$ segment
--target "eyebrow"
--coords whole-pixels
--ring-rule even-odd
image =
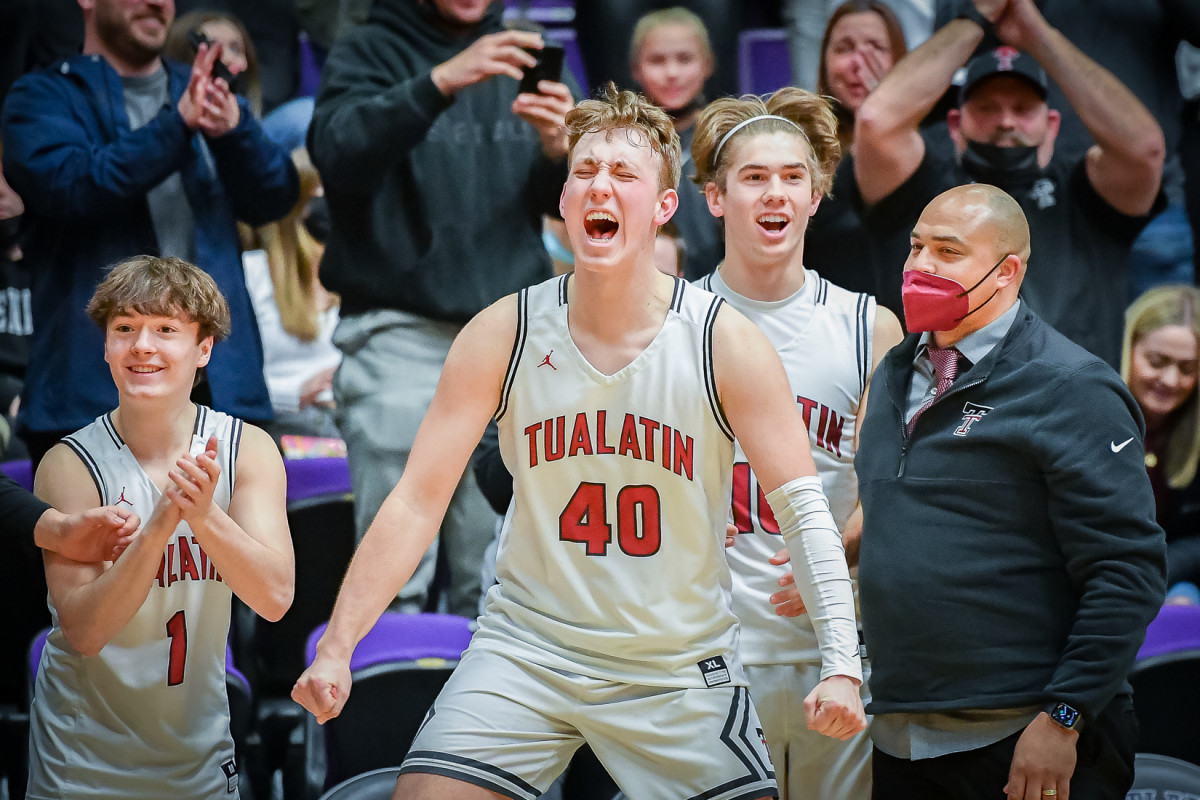
[[[767,170],[771,169],[768,165],[750,163],[742,166],[738,171],[741,172],[749,170]],[[800,169],[807,169],[807,163],[802,161],[782,165],[781,169],[784,171]]]
[[[619,159],[609,165],[611,170],[622,169],[627,169],[636,171],[635,165],[631,162],[624,159]],[[577,166],[585,165],[594,166],[609,163],[602,160],[587,156],[580,158],[576,165]]]
[[[926,240],[936,242],[945,242],[958,244],[962,245],[966,244],[965,240],[957,236],[951,235],[930,235],[924,238],[914,229],[910,235],[910,240]]]

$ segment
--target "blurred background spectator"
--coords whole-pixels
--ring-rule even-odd
[[[783,0],[783,17],[787,28],[792,67],[793,85],[812,91],[820,86],[820,62],[825,58],[829,27],[833,22],[833,13],[839,8],[837,0]],[[931,35],[934,29],[934,0],[884,0],[878,4],[886,6],[900,27],[902,39],[909,50],[917,47]],[[822,31],[827,32],[823,40]]]
[[[843,288],[858,292],[875,293],[876,280],[870,236],[863,226],[855,195],[853,154],[855,116],[865,99],[908,51],[899,20],[889,6],[879,0],[849,0],[834,8],[820,42],[820,61],[817,80],[817,93],[833,98],[843,156],[835,174],[831,193],[823,198],[807,229],[804,248],[805,264]]]
[[[692,182],[697,171],[691,161],[691,144],[696,120],[704,106],[703,87],[713,70],[713,55],[708,32],[702,19],[694,13],[682,7],[673,7],[650,13],[639,19],[634,27],[629,49],[632,76],[640,90],[651,100],[668,112],[680,137],[683,156],[679,192],[679,207],[672,219],[687,242],[685,278],[694,280],[712,271],[722,259],[724,250],[720,226],[709,211],[702,190]]]
[[[33,331],[29,276],[22,264],[22,224],[24,205],[20,197],[8,184],[0,169],[0,462],[28,458],[28,452],[22,440],[14,434],[16,415],[28,360],[29,338]]]
[[[285,435],[297,435],[340,438],[334,419],[332,379],[342,355],[332,343],[332,335],[338,321],[338,297],[324,288],[317,277],[328,229],[328,217],[319,175],[304,149],[291,153],[300,177],[300,198],[290,213],[280,220],[246,232],[246,251],[242,254],[245,275],[263,343],[265,375],[275,418],[266,428],[276,440]]]
[[[221,44],[220,60],[234,77],[229,87],[237,94],[247,99],[255,115],[261,117],[263,108],[262,97],[262,88],[256,51],[248,30],[242,22],[232,14],[215,11],[194,11],[177,18],[169,30],[164,55],[182,63],[192,63],[198,52],[191,38],[193,34],[202,34],[209,42]]]
[[[1141,409],[1146,422],[1145,459],[1155,497],[1158,521],[1167,537],[1168,602],[1200,603],[1200,481],[1196,477],[1200,456],[1200,401],[1197,396],[1197,379],[1200,366],[1200,291],[1189,285],[1163,285],[1145,292],[1127,310],[1121,365],[1122,375]]]

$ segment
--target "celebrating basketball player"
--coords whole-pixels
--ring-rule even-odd
[[[232,594],[266,619],[278,620],[291,604],[294,580],[293,552],[286,518],[284,469],[277,449],[265,432],[189,400],[198,369],[207,363],[214,343],[229,332],[229,308],[211,276],[181,259],[139,256],[118,264],[96,290],[87,312],[105,332],[105,356],[120,397],[118,407],[50,449],[36,472],[35,493],[66,514],[106,504],[130,509],[146,522],[116,561],[80,562],[50,551],[43,554],[53,623],[38,668],[31,714],[29,799],[105,797],[205,800],[240,796],[224,676]]]
[[[292,692],[322,722],[336,716],[351,694],[349,656],[419,560],[490,417],[498,420],[501,453],[514,479],[514,503],[498,549],[497,577],[470,647],[436,702],[404,762],[394,798],[534,798],[547,788],[579,745],[586,740],[623,790],[639,798],[705,797],[718,799],[775,797],[775,779],[737,650],[738,622],[730,607],[730,579],[723,548],[736,438],[741,442],[788,541],[804,601],[817,624],[824,678],[807,700],[810,726],[840,739],[862,731],[861,676],[850,579],[838,531],[820,487],[802,419],[778,356],[757,327],[714,295],[655,269],[654,235],[676,210],[681,151],[669,116],[634,93],[609,88],[602,99],[582,101],[568,116],[569,175],[559,203],[576,256],[575,271],[501,300],[473,318],[451,349],[436,396],[422,425],[407,468],[359,547],[314,660]]]

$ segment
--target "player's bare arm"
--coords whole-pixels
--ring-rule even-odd
[[[43,551],[48,588],[66,641],[82,655],[95,655],[130,621],[146,599],[157,572],[168,540],[180,521],[178,510],[165,496],[156,505],[151,516],[117,561],[91,563],[75,561],[53,552]],[[57,445],[50,450],[39,466],[35,480],[35,494],[65,514],[76,514],[100,506],[100,497],[91,476],[78,456],[65,445]]]
[[[195,456],[185,455],[178,460],[170,476],[172,483],[166,493],[178,507],[181,515],[232,591],[261,617],[273,621],[279,620],[291,605],[294,591],[294,557],[286,513],[286,479],[283,463],[276,446],[265,432],[251,425],[244,425],[236,462],[235,481],[227,512],[211,500],[222,474],[216,455],[216,438],[210,439],[205,452]]]
[[[778,354],[758,328],[735,310],[723,307],[714,326],[714,363],[718,392],[724,411],[760,483],[769,498],[793,486],[798,478],[817,480],[807,432]],[[789,516],[774,507],[778,503],[790,512],[795,503],[775,500],[772,506],[785,534],[797,574],[797,584],[821,644],[823,679],[804,702],[810,729],[843,740],[864,729],[866,722],[859,691],[862,676],[857,654],[857,630],[849,575],[843,548],[818,482],[816,492],[830,531],[805,527],[789,536]]]
[[[516,334],[517,309],[516,296],[505,297],[480,313],[464,327],[449,351],[435,395],[419,429],[403,475],[382,506],[354,555],[336,602],[329,627],[318,644],[316,659],[297,681],[291,696],[324,723],[339,714],[350,692],[349,660],[352,651],[411,575],[436,533],[455,489],[484,430],[499,404],[501,388]]]

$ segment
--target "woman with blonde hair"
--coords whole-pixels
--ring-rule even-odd
[[[1196,481],[1200,450],[1200,400],[1196,389],[1200,362],[1200,289],[1189,285],[1162,285],[1144,292],[1127,310],[1121,365],[1122,376],[1141,409],[1146,422],[1145,453],[1147,471],[1154,490],[1158,520],[1167,536],[1168,602],[1200,603],[1200,534],[1200,482]]]
[[[753,95],[716,100],[704,110],[697,123],[690,153],[710,212],[724,223],[725,258],[714,273],[698,281],[758,325],[778,352],[809,432],[813,458],[851,566],[856,563],[861,520],[853,462],[858,428],[871,375],[882,355],[902,338],[898,320],[870,296],[842,289],[805,265],[805,240],[808,222],[829,191],[840,154],[835,115],[827,100],[806,90],[785,87],[764,100]],[[778,527],[740,445],[736,445],[730,521],[738,532],[727,552],[733,584],[733,607],[742,625],[741,654],[772,757],[782,800],[858,800],[871,794],[871,742],[866,730],[839,742],[809,730],[801,702],[820,682],[823,647],[808,616],[787,620],[805,611],[793,586],[781,592],[788,570]]]
[[[320,284],[317,271],[324,249],[322,227],[316,222],[323,209],[323,194],[320,179],[305,150],[295,150],[291,155],[300,177],[300,198],[287,217],[252,231],[245,229],[246,249],[243,259],[247,285],[258,321],[264,352],[264,372],[276,420],[266,428],[277,438],[286,434],[339,437],[335,422],[331,381],[342,356],[330,339],[338,321],[339,299]]]

